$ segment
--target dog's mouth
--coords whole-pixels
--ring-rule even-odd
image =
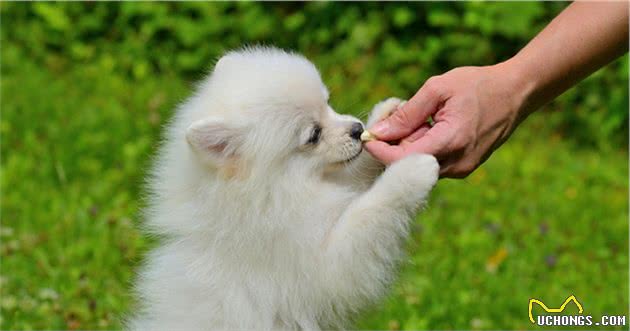
[[[350,157],[346,159],[339,162],[339,163],[346,164],[351,162],[357,158],[358,158],[361,153],[362,153],[363,149],[361,148],[359,151]]]

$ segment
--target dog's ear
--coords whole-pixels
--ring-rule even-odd
[[[197,154],[198,154],[204,159],[218,165],[226,161],[238,158],[238,150],[243,141],[245,129],[232,126],[220,119],[204,119],[195,122],[186,129],[186,138],[189,144]]]

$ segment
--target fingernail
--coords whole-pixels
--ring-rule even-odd
[[[389,129],[389,125],[388,121],[383,121],[376,123],[374,126],[369,129],[370,132],[378,137],[384,135]]]

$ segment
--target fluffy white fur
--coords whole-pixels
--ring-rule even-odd
[[[342,327],[354,312],[381,296],[393,277],[410,222],[437,180],[439,167],[435,159],[428,155],[411,155],[386,169],[362,150],[361,142],[350,136],[350,128],[357,118],[338,114],[328,105],[328,92],[314,66],[301,56],[270,48],[253,48],[229,53],[219,60],[210,76],[200,84],[195,95],[179,108],[168,129],[166,138],[150,180],[150,205],[147,212],[147,227],[164,238],[158,248],[151,252],[136,284],[141,307],[126,327],[136,330],[285,329],[313,329]],[[389,99],[375,107],[369,120],[373,122],[393,111],[401,100]],[[316,141],[316,124],[321,127],[320,139]]]

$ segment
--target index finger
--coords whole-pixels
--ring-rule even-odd
[[[438,122],[421,137],[414,141],[398,145],[391,145],[382,141],[373,141],[365,143],[365,147],[368,152],[385,164],[390,164],[399,160],[411,154],[417,153],[434,155],[438,160],[446,156],[448,152],[448,145],[452,138],[452,134],[445,122]]]
[[[437,111],[444,98],[443,91],[435,88],[433,84],[425,83],[416,93],[415,95],[390,116],[375,124],[369,131],[379,138],[379,140],[389,141],[396,140],[406,137],[417,129],[426,122],[429,117]]]

